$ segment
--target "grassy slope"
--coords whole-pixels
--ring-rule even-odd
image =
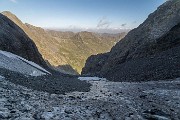
[[[108,52],[117,41],[122,38],[126,34],[118,34],[114,35],[104,34],[97,34],[89,32],[82,32],[78,33],[66,32],[46,31],[44,29],[27,24],[23,24],[16,16],[9,12],[3,12],[3,14],[16,23],[19,27],[23,29],[28,36],[33,40],[38,48],[44,59],[48,61],[51,65],[55,66],[68,65],[72,66],[73,69],[79,73],[81,73],[81,71],[85,63],[87,58],[91,55],[94,55],[100,53]]]

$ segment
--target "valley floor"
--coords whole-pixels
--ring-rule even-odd
[[[179,120],[180,118],[180,99],[180,78],[174,80],[164,81],[155,81],[136,83],[121,82],[98,81],[88,81],[92,84],[90,92],[76,92],[66,93],[65,95],[51,94],[44,92],[40,92],[35,90],[29,89],[25,87],[11,83],[1,76],[0,79],[0,119],[8,120],[52,120],[100,120],[133,120],[153,119],[162,120]]]

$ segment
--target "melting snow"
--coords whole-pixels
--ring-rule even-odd
[[[49,74],[51,73],[49,72],[35,63],[27,60],[18,56],[17,57],[22,60],[35,67]]]
[[[17,56],[9,52],[4,51],[0,51],[0,55],[1,54],[9,58],[12,58],[17,59]]]
[[[38,76],[38,71],[34,71],[29,75],[34,76]]]
[[[93,77],[78,77],[79,80],[86,81],[106,81],[106,79],[105,78]]]
[[[49,74],[51,73],[49,72],[43,68],[33,62],[27,60],[19,56],[13,54],[9,52],[3,51],[0,50],[0,67],[3,68],[13,71],[19,72],[23,74],[34,76],[39,76]]]

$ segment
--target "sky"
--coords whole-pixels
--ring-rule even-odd
[[[5,11],[9,11],[16,15],[22,22],[45,28],[64,29],[121,29],[131,29],[136,27],[140,24],[147,18],[149,14],[156,10],[158,6],[159,6],[165,2],[165,0],[0,0],[0,12]]]

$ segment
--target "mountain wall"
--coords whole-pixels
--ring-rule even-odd
[[[82,74],[89,74],[96,75],[108,78],[109,80],[118,81],[134,81],[145,80],[162,79],[166,79],[175,77],[180,76],[179,65],[180,58],[179,52],[180,54],[179,43],[179,34],[180,12],[180,0],[169,0],[159,7],[154,13],[150,14],[146,20],[138,27],[128,33],[126,37],[119,42],[113,47],[109,53],[102,54],[88,58],[85,66],[83,69]],[[98,70],[97,68],[98,65]]]
[[[0,15],[0,50],[7,51],[13,53],[22,57],[26,59],[34,62],[42,66],[43,67],[47,68],[47,66],[45,62],[42,57],[33,41],[29,38],[27,34],[18,26],[15,23],[5,16],[1,14]]]

